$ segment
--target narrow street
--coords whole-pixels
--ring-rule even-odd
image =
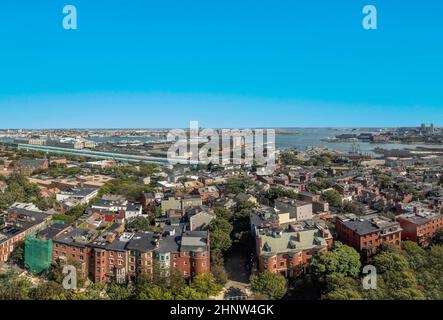
[[[250,294],[250,288],[251,264],[250,265],[251,257],[251,248],[246,244],[234,244],[229,251],[226,252],[225,257],[225,267],[228,277],[228,281],[222,294],[217,297],[218,300],[239,300],[246,299]]]

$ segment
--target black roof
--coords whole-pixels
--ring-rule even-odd
[[[55,223],[43,230],[38,233],[38,238],[47,239],[52,239],[55,237],[66,228],[68,227],[67,225],[59,223]]]
[[[136,232],[130,242],[128,243],[126,248],[129,250],[133,250],[145,252],[151,251],[155,249],[155,234],[151,232]]]

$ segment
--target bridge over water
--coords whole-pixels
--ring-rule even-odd
[[[95,151],[79,149],[73,149],[56,147],[36,145],[24,144],[14,144],[18,149],[27,150],[39,151],[49,153],[72,155],[83,157],[87,157],[91,158],[107,160],[123,161],[132,162],[139,162],[161,164],[175,163],[186,164],[193,163],[191,164],[195,164],[199,163],[195,161],[191,161],[184,159],[171,159],[159,157],[143,156],[126,154],[107,152]]]

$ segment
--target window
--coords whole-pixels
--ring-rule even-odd
[[[118,252],[118,257],[121,258],[122,257],[122,253],[120,252]]]
[[[123,261],[122,260],[118,260],[118,265],[120,265],[120,267],[123,263]]]

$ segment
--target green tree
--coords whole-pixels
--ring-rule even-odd
[[[229,221],[232,219],[233,215],[233,213],[229,210],[222,207],[215,207],[214,210],[214,212],[218,218],[221,218],[226,220]]]
[[[24,262],[24,242],[23,242],[15,246],[14,250],[11,254],[10,259],[16,263],[22,266],[23,266]]]
[[[138,300],[174,300],[174,297],[172,293],[166,288],[150,283],[145,282],[137,286],[137,288],[135,298]]]
[[[168,286],[171,290],[171,292],[176,293],[186,287],[186,283],[182,275],[179,271],[175,269],[171,273],[168,280]]]
[[[352,213],[358,215],[362,215],[364,214],[364,210],[363,206],[360,202],[356,201],[344,201],[343,204],[342,211],[345,213]]]
[[[251,283],[252,289],[254,293],[260,295],[264,295],[272,299],[277,300],[282,298],[286,293],[286,280],[284,276],[278,273],[272,273],[267,271],[251,277]]]
[[[324,192],[323,191],[322,195],[326,202],[328,202],[330,206],[334,207],[339,208],[342,206],[342,198],[340,194],[340,193],[335,190],[328,190]]]
[[[206,294],[199,292],[195,289],[187,286],[185,287],[184,287],[180,290],[175,298],[177,300],[192,300],[196,301],[197,300],[207,300],[208,298]]]
[[[224,286],[227,283],[228,279],[228,277],[225,269],[223,265],[211,263],[211,272],[215,279],[218,285]]]
[[[216,217],[215,219],[211,221],[209,225],[207,226],[207,230],[213,232],[217,230],[219,230],[228,235],[233,231],[233,226],[226,220],[222,218]]]
[[[360,257],[359,253],[354,249],[339,242],[335,242],[332,251],[320,253],[313,257],[310,266],[311,272],[315,275],[321,277],[336,273],[345,276],[355,277],[359,274],[361,266]]]
[[[378,275],[383,279],[384,287],[379,288],[376,290],[383,291],[382,295],[384,299],[393,299],[397,300],[402,299],[423,299],[426,297],[419,291],[418,282],[412,270],[406,257],[400,253],[382,252],[374,257],[373,262],[377,270]]]
[[[338,273],[332,273],[325,276],[325,286],[323,298],[329,300],[359,300],[363,299],[363,298],[360,292],[361,290],[361,280],[355,277],[348,276]]]
[[[28,178],[21,174],[12,174],[6,181],[8,186],[3,194],[0,194],[0,209],[6,209],[11,206],[15,202],[24,202],[38,204],[43,201],[39,187],[35,184],[28,181]]]
[[[130,290],[126,284],[120,284],[113,282],[107,285],[106,293],[111,300],[128,300],[131,298],[132,294],[131,290]]]
[[[28,280],[24,278],[20,277],[12,272],[8,272],[10,273],[0,275],[0,300],[28,300],[32,283]]]
[[[246,191],[252,184],[250,178],[244,177],[232,177],[227,180],[226,187],[227,192],[230,193],[237,194],[246,192]]]
[[[162,229],[151,224],[148,219],[142,216],[138,216],[133,218],[132,218],[128,221],[127,228],[128,230],[137,231],[146,231],[157,232],[161,232]]]
[[[109,300],[106,293],[106,284],[100,283],[93,283],[95,284],[91,284],[83,291],[76,291],[71,294],[71,299],[74,300],[83,300],[81,301],[90,300]]]
[[[67,300],[69,297],[68,292],[58,283],[54,281],[49,281],[41,284],[34,288],[30,292],[30,298],[34,300]]]
[[[332,291],[328,293],[327,294],[325,298],[328,300],[347,300],[345,301],[352,300],[361,300],[363,299],[360,293],[357,291],[350,289],[337,288]]]
[[[208,297],[219,294],[221,292],[222,288],[216,281],[213,275],[209,273],[204,273],[206,274],[202,274],[195,276],[191,284],[191,288],[195,289],[198,292],[205,295],[207,297]]]
[[[280,159],[284,165],[291,166],[298,166],[303,165],[303,161],[298,158],[296,153],[288,151],[289,152],[282,152],[280,155]]]
[[[308,185],[307,189],[311,192],[321,191],[329,188],[333,186],[334,182],[333,180],[329,179],[320,179],[316,182],[314,182]]]
[[[230,248],[232,244],[232,239],[231,241],[230,235],[220,230],[215,230],[215,231],[211,233],[210,239],[211,249],[213,250],[217,250],[226,251]]]
[[[382,189],[392,188],[394,184],[394,182],[393,178],[385,174],[376,174],[376,180],[379,184]]]

